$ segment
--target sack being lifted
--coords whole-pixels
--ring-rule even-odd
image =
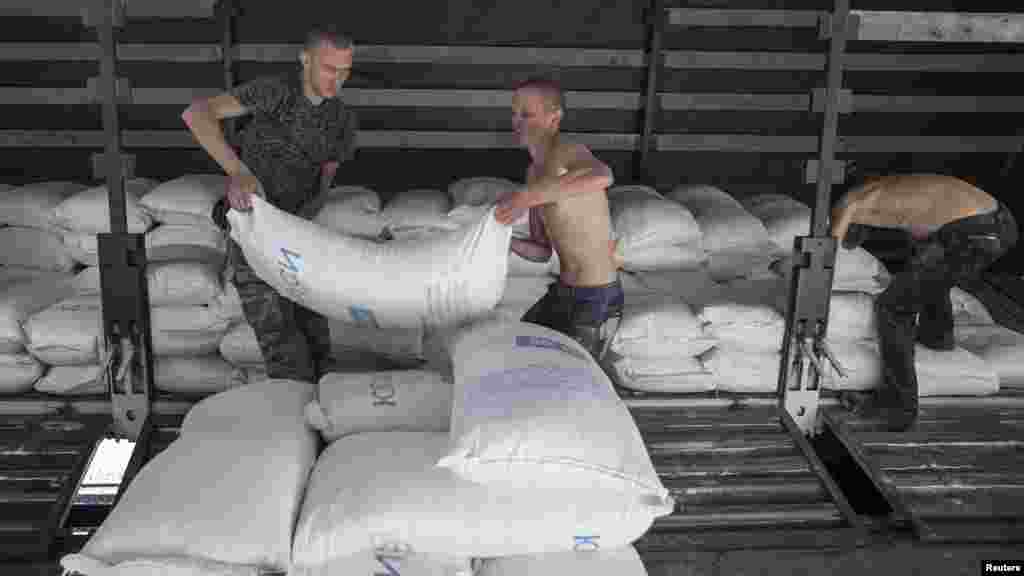
[[[477,317],[494,308],[501,299],[507,271],[511,229],[494,220],[494,207],[463,208],[475,211],[472,223],[464,223],[453,230],[383,243],[343,235],[280,210],[258,197],[254,197],[252,210],[244,213],[232,210],[228,212],[232,238],[239,244],[247,260],[257,275],[289,299],[331,318],[374,327],[407,327],[449,325]]]

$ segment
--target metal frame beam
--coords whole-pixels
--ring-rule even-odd
[[[641,133],[639,141],[638,159],[633,164],[634,180],[651,182],[650,165],[651,150],[657,148],[656,125],[659,112],[660,77],[665,64],[662,54],[662,39],[667,15],[663,0],[651,0],[647,8],[648,48],[646,52],[647,75],[643,100],[643,111]]]

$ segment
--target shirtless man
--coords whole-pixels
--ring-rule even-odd
[[[513,98],[513,126],[520,143],[528,149],[532,161],[526,176],[526,186],[504,197],[498,204],[495,214],[498,223],[510,224],[528,212],[531,234],[529,240],[512,239],[511,250],[527,260],[548,262],[554,248],[560,259],[560,278],[549,286],[548,293],[523,316],[522,321],[543,325],[574,338],[600,360],[623,308],[624,296],[618,276],[606,189],[613,184],[613,172],[583,145],[564,142],[558,133],[563,113],[564,99],[560,86],[550,79],[532,78],[518,85]]]
[[[1017,225],[1010,211],[987,193],[957,178],[939,175],[900,175],[877,178],[848,192],[837,204],[832,213],[832,235],[849,249],[863,242],[871,227],[905,230],[912,239],[913,251],[905,269],[893,275],[889,287],[875,300],[885,382],[875,405],[858,406],[861,412],[877,411],[888,420],[890,429],[896,431],[908,429],[917,419],[917,379],[914,364],[914,340],[932,349],[949,350],[954,349],[953,314],[949,291],[958,283],[978,275],[1011,248],[1018,239]],[[917,334],[915,339],[915,321],[918,314]]]

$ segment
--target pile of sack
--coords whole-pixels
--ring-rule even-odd
[[[193,574],[256,574],[274,570],[294,575],[397,573],[408,575],[614,574],[626,576],[647,574],[631,543],[643,535],[657,518],[673,512],[676,504],[658,478],[631,415],[600,368],[580,345],[555,331],[519,322],[484,320],[461,327],[449,342],[453,377],[421,370],[327,375],[316,385],[284,380],[266,380],[211,396],[196,404],[184,418],[179,438],[141,469],[118,504],[78,554],[62,557],[61,566],[86,576],[177,569]],[[215,471],[219,481],[212,485],[193,473],[198,469]]]

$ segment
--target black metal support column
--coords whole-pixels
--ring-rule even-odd
[[[221,44],[224,78],[224,90],[230,90],[235,84],[235,36],[234,31],[235,17],[237,10],[234,0],[220,0],[217,7],[223,33]],[[224,119],[224,131],[229,143],[234,143],[237,135],[237,126],[234,119]]]
[[[839,114],[847,36],[849,28],[848,22],[850,17],[849,0],[836,0],[833,13],[829,21],[829,47],[824,116],[819,144],[817,188],[814,210],[812,214],[811,234],[818,237],[829,235],[829,219],[831,203],[831,193],[834,179],[832,171],[835,167],[835,151],[837,147]]]
[[[639,144],[638,157],[634,165],[634,179],[653,185],[653,173],[650,156],[655,143],[655,128],[660,106],[659,89],[661,72],[663,68],[662,41],[667,16],[664,0],[651,0],[646,16],[649,37],[647,55],[647,81],[644,96],[642,133]]]
[[[128,234],[125,198],[125,178],[121,150],[116,72],[117,52],[115,28],[123,25],[123,5],[121,0],[103,0],[95,4],[101,16],[94,19],[102,51],[100,84],[103,97],[103,112],[106,142],[105,166],[111,220],[109,233],[98,235],[99,260],[105,349],[108,355],[106,372],[114,419],[114,434],[137,441],[149,415],[152,396],[153,368],[144,234]]]

